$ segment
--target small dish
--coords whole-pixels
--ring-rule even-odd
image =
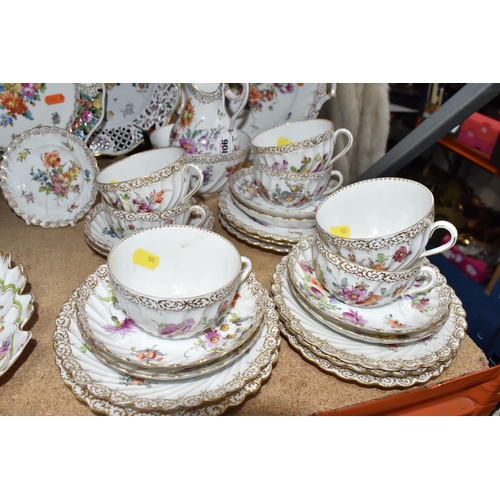
[[[274,243],[278,242],[285,245],[295,245],[301,238],[315,233],[315,227],[311,228],[303,229],[263,226],[252,219],[244,212],[243,212],[233,200],[227,188],[219,194],[218,205],[219,211],[232,226],[238,228],[240,231],[262,240],[269,240]]]
[[[102,203],[98,203],[87,215],[84,221],[84,231],[87,243],[93,250],[106,257],[115,244],[121,239],[109,226],[106,219]],[[199,205],[205,210],[207,217],[204,223],[200,225],[201,228],[213,230],[214,224],[214,217],[208,206],[200,203]],[[196,216],[188,220],[188,225],[196,225],[201,215],[197,214]]]
[[[23,218],[28,225],[32,224],[47,228],[52,228],[75,225],[91,207],[96,199],[97,191],[95,180],[98,170],[96,160],[86,145],[76,135],[57,127],[38,127],[22,133],[9,146],[0,165],[0,186],[9,205],[19,217]]]
[[[22,294],[27,282],[27,278],[21,265],[11,267],[11,257],[9,253],[0,252],[0,377],[4,374],[14,363],[23,351],[32,336],[32,332],[22,330],[34,311],[33,294]]]
[[[174,339],[151,335],[136,324],[119,306],[108,276],[108,265],[102,264],[80,285],[76,311],[78,324],[83,338],[105,354],[112,358],[141,369],[147,368],[151,373],[169,373],[174,375],[180,370],[205,366],[209,363],[224,357],[237,348],[259,328],[264,314],[267,294],[253,274],[239,286],[235,297],[226,312],[219,317],[212,328],[207,328],[195,337]],[[183,325],[174,325],[180,329]]]
[[[363,308],[346,304],[338,300],[320,284],[312,262],[314,235],[301,240],[290,252],[288,262],[289,279],[303,300],[308,303],[311,307],[329,318],[332,323],[346,329],[358,332],[378,335],[401,336],[422,332],[426,332],[430,335],[440,329],[447,319],[449,313],[452,294],[452,290],[447,283],[445,277],[439,272],[438,268],[429,264],[435,270],[437,277],[436,286],[426,292],[411,295],[401,296],[388,304],[372,308]],[[428,279],[428,275],[424,275],[424,280]]]
[[[242,169],[234,174],[229,178],[228,187],[235,199],[241,204],[249,208],[266,215],[277,217],[293,219],[310,219],[315,220],[315,213],[320,204],[337,189],[337,181],[330,181],[327,186],[321,197],[315,200],[312,204],[302,208],[288,209],[273,205],[263,198],[258,191],[253,171],[254,167],[250,166]]]

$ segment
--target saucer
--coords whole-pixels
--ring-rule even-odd
[[[5,152],[0,168],[0,185],[8,203],[17,215],[24,219],[26,223],[49,228],[61,227],[76,224],[92,206],[97,196],[97,187],[94,181],[98,171],[96,160],[89,149],[77,136],[65,130],[55,127],[42,127],[30,129],[14,139]]]
[[[240,170],[232,175],[229,179],[228,188],[237,201],[241,204],[257,212],[271,216],[283,218],[298,219],[315,219],[316,211],[323,200],[331,194],[337,185],[337,181],[330,181],[323,195],[310,205],[306,207],[298,209],[287,209],[278,207],[271,204],[260,195],[257,189],[253,173],[253,165]]]
[[[288,266],[290,280],[304,302],[317,312],[326,317],[338,327],[360,333],[380,336],[387,335],[394,336],[413,335],[426,332],[430,335],[440,329],[447,319],[449,313],[452,294],[452,290],[437,267],[429,264],[437,273],[436,286],[426,292],[412,295],[408,294],[400,297],[388,304],[373,308],[365,308],[344,304],[333,297],[326,288],[321,285],[312,263],[312,246],[314,242],[314,235],[303,239],[293,248],[289,255]]]
[[[250,395],[258,391],[262,383],[270,376],[273,366],[277,360],[278,350],[272,351],[270,362],[264,366],[254,379],[250,380],[240,389],[227,395],[219,401],[205,403],[193,408],[181,408],[171,411],[137,410],[128,405],[118,406],[105,399],[95,396],[85,387],[77,384],[72,373],[67,371],[63,368],[61,358],[55,357],[56,364],[60,371],[62,380],[72,391],[76,398],[88,406],[95,413],[111,416],[215,416],[220,415],[225,412],[228,408],[241,404]]]
[[[223,359],[242,344],[259,328],[264,314],[268,294],[252,273],[239,287],[231,304],[214,325],[195,337],[174,339],[154,336],[135,324],[133,320],[127,317],[118,304],[108,276],[108,266],[103,264],[80,285],[77,302],[77,319],[82,338],[90,343],[109,357],[141,369],[147,368],[152,373],[187,374],[190,368],[202,367],[219,359]],[[164,325],[169,332],[186,326],[182,325]]]
[[[225,220],[223,216],[219,213],[218,217],[220,225],[229,233],[236,238],[245,242],[251,245],[265,250],[269,250],[280,253],[288,253],[292,247],[286,245],[276,244],[268,240],[261,240],[246,234],[235,228],[231,224]]]
[[[413,343],[393,345],[367,343],[361,340],[357,340],[338,333],[325,325],[325,321],[319,321],[305,311],[291,290],[288,278],[287,261],[289,257],[285,256],[277,266],[272,278],[272,291],[274,300],[280,316],[289,330],[299,334],[311,345],[315,345],[326,355],[349,365],[356,365],[364,368],[394,372],[405,370],[417,370],[430,368],[439,363],[444,363],[453,357],[465,335],[467,324],[465,320],[465,312],[459,299],[454,295],[452,299],[449,318],[441,329],[430,337]]]
[[[447,367],[451,365],[451,359],[441,365],[434,367],[423,373],[416,375],[410,375],[403,377],[389,376],[391,375],[379,376],[369,373],[360,373],[354,370],[345,367],[339,366],[326,359],[301,343],[296,336],[281,323],[280,330],[284,337],[289,341],[290,345],[306,359],[328,373],[335,375],[348,382],[354,382],[368,386],[376,386],[384,388],[408,388],[418,384],[422,384],[427,382],[432,378],[439,376]]]
[[[109,252],[120,239],[113,230],[110,229],[104,214],[104,210],[100,202],[86,215],[84,222],[84,231],[86,238],[86,243],[94,250],[106,258]],[[208,206],[198,203],[205,210],[207,217],[205,221],[200,227],[209,230],[213,230],[214,224],[214,217]],[[197,221],[199,216],[198,215],[188,221],[188,225]]]
[[[9,253],[0,252],[0,377],[4,374],[14,363],[23,351],[32,336],[32,332],[23,330],[34,310],[34,295],[22,293],[27,283],[27,277],[21,265],[11,267],[11,257]]]
[[[287,245],[292,245],[298,242],[300,238],[315,233],[316,231],[315,227],[307,229],[300,229],[264,226],[254,221],[236,205],[231,196],[227,188],[220,193],[218,200],[219,213],[234,227],[247,234],[262,240],[269,240],[275,243],[277,242]]]
[[[191,411],[197,408],[211,406],[221,413],[228,407],[223,403],[214,406],[239,391],[245,391],[239,399],[240,403],[251,391],[246,392],[246,387],[254,388],[260,386],[260,378],[269,376],[267,372],[277,357],[280,340],[277,315],[272,299],[267,298],[263,329],[254,345],[234,362],[213,373],[186,380],[162,381],[147,380],[122,374],[97,358],[86,346],[76,319],[76,304],[79,294],[78,288],[62,307],[56,322],[57,327],[54,333],[54,348],[62,368],[74,383],[73,390],[127,409],[168,412],[181,412],[185,409]]]

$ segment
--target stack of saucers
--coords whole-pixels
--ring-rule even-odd
[[[54,338],[57,363],[64,381],[78,398],[85,402],[96,412],[115,415],[216,415],[241,402],[250,394],[258,390],[263,380],[269,377],[273,364],[277,359],[280,340],[278,318],[273,301],[254,275],[250,260],[241,256],[228,240],[206,229],[178,225],[139,231],[121,240],[109,253],[107,265],[102,265],[83,282],[61,309]],[[146,248],[149,255],[140,255]]]
[[[228,187],[219,198],[219,217],[222,225],[232,234],[254,245],[285,253],[302,237],[315,232],[315,212],[322,200],[341,187],[343,179],[342,174],[333,168],[334,162],[347,152],[352,144],[352,135],[345,129],[334,130],[333,123],[328,120],[319,119],[291,122],[265,131],[253,138],[251,144],[254,165],[236,173],[230,178]],[[349,139],[347,146],[334,157],[334,147],[338,134],[346,134]]]
[[[466,329],[465,312],[460,301],[437,267],[430,264],[425,256],[445,250],[444,246],[425,252],[425,246],[435,227],[448,229],[453,240],[457,237],[453,226],[440,222],[433,222],[434,208],[432,194],[423,186],[412,181],[388,178],[356,183],[338,191],[321,204],[316,215],[317,233],[301,239],[277,267],[272,280],[273,297],[282,321],[280,326],[282,333],[302,356],[340,378],[366,385],[395,388],[424,383],[442,373],[451,363],[459,348]],[[356,215],[338,210],[337,203],[345,204],[351,196],[365,200],[367,208],[372,207],[371,218],[358,210]],[[377,214],[388,210],[390,204],[406,207],[397,218],[387,216],[383,225]],[[374,238],[366,228],[366,220],[378,227],[378,235]],[[348,228],[351,238],[334,235],[337,227]],[[371,193],[377,197],[378,205],[370,204]],[[358,262],[366,260],[372,267],[364,267]],[[381,195],[388,189],[392,194],[390,198]],[[342,249],[346,250],[348,259],[342,257]],[[333,240],[340,246],[332,250]],[[369,249],[376,248],[375,259]]]
[[[165,147],[136,154],[114,163],[102,170],[96,177],[96,184],[103,200],[86,217],[84,227],[87,242],[94,250],[106,256],[113,246],[121,239],[138,230],[176,224],[213,229],[213,215],[206,205],[196,204],[193,196],[199,189],[203,181],[203,173],[197,165],[189,162],[183,147]]]

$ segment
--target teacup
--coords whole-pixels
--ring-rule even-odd
[[[394,271],[408,268],[425,257],[446,251],[456,243],[457,231],[454,225],[446,221],[434,221],[434,199],[430,190],[418,182],[406,179],[389,177],[372,179],[351,184],[340,189],[324,200],[319,206],[316,212],[316,222],[317,234],[328,249],[348,260],[369,268],[382,271]],[[433,232],[438,229],[445,229],[451,236],[449,241],[439,247],[424,251]]]
[[[399,271],[380,271],[368,268],[349,261],[328,249],[316,235],[312,249],[313,263],[317,277],[323,285],[337,300],[355,307],[378,307],[396,300],[400,295],[422,293],[434,287],[437,277],[435,270],[426,264],[424,259],[417,263],[411,268]],[[425,285],[420,285],[420,278],[425,272],[430,278]]]
[[[251,144],[251,149],[254,160],[263,166],[287,172],[304,173],[320,172],[335,162],[349,151],[353,142],[352,134],[346,129],[340,129],[334,132],[334,124],[330,120],[322,119],[312,119],[286,123],[260,133],[253,138]],[[339,134],[347,135],[348,140],[347,144],[341,152],[334,156],[334,147]]]
[[[198,214],[201,216],[192,227],[199,227],[205,222],[207,215],[205,209],[199,205],[193,204],[191,198],[185,202],[170,210],[155,212],[138,213],[122,211],[104,203],[102,204],[105,218],[109,226],[120,239],[142,229],[147,229],[155,227],[171,225],[186,225],[190,218],[194,217]]]
[[[223,311],[229,307],[239,286],[250,274],[252,267],[251,261],[240,254],[233,244],[216,233],[197,227],[174,225],[141,230],[121,239],[109,252],[107,261],[110,282],[119,305],[133,321],[151,334],[164,338],[172,339],[192,337],[212,326]]]
[[[310,205],[320,198],[333,177],[338,177],[338,182],[334,189],[338,189],[342,186],[343,178],[341,172],[333,169],[332,164],[320,172],[310,173],[300,173],[278,170],[274,168],[261,165],[255,160],[253,169],[255,181],[259,194],[268,202],[272,205],[289,209],[306,207]]]
[[[188,162],[185,150],[179,147],[167,147],[147,151],[133,155],[113,163],[99,172],[96,178],[96,185],[105,203],[118,209],[130,212],[152,212],[169,210],[189,199],[196,193],[203,183],[203,173],[197,165]],[[194,174],[190,176],[190,170],[194,170]]]

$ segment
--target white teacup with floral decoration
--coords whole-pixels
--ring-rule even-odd
[[[334,170],[332,164],[319,172],[300,173],[278,170],[274,168],[261,165],[255,160],[253,170],[255,181],[259,194],[269,203],[274,206],[290,209],[307,207],[320,198],[332,179],[337,178],[339,183],[332,189],[337,190],[342,186],[343,178],[341,172]]]
[[[195,224],[188,224],[193,227],[199,227],[205,222],[207,215],[205,209],[199,205],[193,204],[192,198],[180,205],[170,210],[155,212],[149,212],[139,213],[122,211],[104,203],[102,205],[105,218],[109,226],[120,239],[142,229],[147,229],[155,227],[173,225],[187,225],[190,218],[200,215]]]
[[[96,184],[105,203],[121,210],[140,213],[162,211],[171,209],[189,199],[196,193],[203,183],[203,174],[200,168],[195,164],[189,163],[184,149],[179,147],[165,147],[138,153],[113,163],[99,172],[96,178]]]
[[[352,134],[346,129],[334,130],[334,124],[328,119],[314,119],[287,123],[267,130],[259,134],[252,139],[251,148],[253,158],[262,166],[287,172],[302,173],[312,173],[319,172],[330,166],[349,151],[352,146],[353,140]],[[334,147],[339,134],[347,135],[348,141],[344,149],[334,156]]]
[[[316,274],[319,280],[328,291],[338,300],[354,307],[373,307],[385,305],[395,300],[401,295],[408,294],[422,293],[432,288],[435,284],[437,277],[435,270],[429,266],[424,264],[425,260],[423,259],[410,268],[398,271],[380,271],[368,268],[349,261],[328,249],[317,235],[312,248],[312,259]],[[421,278],[424,273],[430,278],[423,286],[420,282],[426,280]]]
[[[110,282],[120,306],[134,322],[153,335],[171,339],[192,337],[214,324],[222,312],[229,307],[239,286],[250,274],[252,267],[251,261],[240,254],[233,244],[218,234],[201,228],[182,225],[173,225],[137,231],[119,241],[110,251],[107,262]]]
[[[413,180],[389,177],[372,179],[351,184],[340,189],[324,200],[315,212],[317,234],[328,249],[348,260],[369,268],[382,271],[394,271],[408,268],[425,257],[446,251],[456,243],[457,231],[454,225],[446,221],[434,221],[434,199],[430,189]],[[425,248],[431,236],[438,229],[444,229],[452,236],[447,243],[426,251]]]

